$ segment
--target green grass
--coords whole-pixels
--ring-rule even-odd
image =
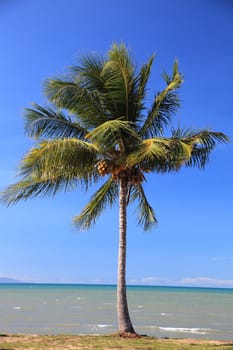
[[[127,350],[132,350],[136,349],[141,350],[191,350],[189,349],[198,350],[233,350],[233,341],[224,344],[220,342],[214,342],[189,340],[159,339],[148,337],[137,338],[135,339],[123,338],[114,335],[110,336],[79,336],[61,335],[57,336],[35,335],[0,335],[0,350],[18,350],[22,349],[27,350],[69,350],[108,350],[112,349],[116,350],[120,349]]]

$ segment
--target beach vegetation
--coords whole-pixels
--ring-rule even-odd
[[[84,335],[86,336],[68,335],[6,335],[4,338],[0,336],[0,349],[5,350],[18,350],[22,349],[35,350],[63,350],[67,349],[78,350],[101,350],[106,349],[140,350],[189,350],[193,349],[198,350],[209,350],[213,349],[224,350],[228,350],[233,349],[233,345],[232,341],[214,341],[191,339],[158,339],[151,337],[129,338],[123,338],[115,335],[103,336],[92,336]]]

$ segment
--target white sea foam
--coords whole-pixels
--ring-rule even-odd
[[[169,314],[165,313],[160,313],[161,316],[167,316]]]
[[[113,326],[110,324],[98,324],[97,327],[101,328],[105,328]]]
[[[139,308],[143,308],[145,306],[141,305],[136,306]]]
[[[21,310],[21,307],[19,306],[15,306],[14,309],[17,310]]]
[[[195,334],[199,334],[203,335],[207,334],[208,331],[210,331],[210,329],[198,328],[185,328],[169,327],[157,327],[161,330],[171,332],[189,333]]]
[[[132,310],[131,312],[136,313],[142,313],[143,311],[142,307],[141,309]]]

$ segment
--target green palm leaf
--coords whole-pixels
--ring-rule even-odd
[[[54,177],[52,174],[39,178],[32,174],[31,176],[24,180],[19,181],[19,182],[9,186],[5,191],[1,193],[1,199],[5,205],[11,205],[16,203],[21,200],[25,200],[39,196],[47,196],[55,195],[58,191],[65,190],[65,191],[70,190],[74,190],[78,185],[77,179],[73,179],[67,178],[63,175]]]
[[[92,128],[97,126],[109,119],[109,113],[105,106],[104,99],[102,95],[98,90],[94,89],[90,89],[85,86],[85,81],[84,83],[80,77],[80,80],[76,82],[58,79],[52,80],[48,80],[46,84],[45,91],[51,102],[55,104],[59,108],[67,109],[69,111],[75,114],[78,119],[83,127],[88,128]]]
[[[147,91],[147,85],[150,75],[152,66],[154,59],[154,54],[149,60],[147,64],[144,64],[141,68],[139,72],[135,77],[133,81],[131,95],[130,93],[129,99],[130,97],[129,110],[129,120],[135,123],[136,129],[139,130],[143,119],[143,115],[142,113],[146,108],[144,99],[145,99]]]
[[[88,174],[94,174],[94,168],[98,160],[99,153],[97,148],[93,145],[77,139],[71,138],[73,139],[60,139],[56,140],[42,141],[28,153],[21,163],[20,170],[20,176],[26,177],[36,173],[38,177],[47,177],[48,174],[53,174],[54,177],[57,174],[63,175],[67,177],[69,173],[69,178],[84,177]]]
[[[167,160],[167,148],[170,142],[166,139],[158,138],[155,138],[151,139],[144,140],[137,146],[136,146],[126,159],[126,162],[128,166],[134,166],[138,164],[145,163],[150,167],[154,163],[163,162]]]
[[[61,111],[56,112],[50,108],[45,108],[38,105],[34,103],[34,108],[27,108],[25,115],[25,130],[30,137],[38,138],[43,137],[61,138],[59,137],[75,137],[83,139],[88,131],[77,123],[73,122],[71,118],[65,115]]]
[[[219,132],[214,132],[206,130],[202,130],[204,131],[193,132],[195,131],[190,132],[190,135],[188,135],[184,138],[184,142],[193,144],[192,145],[192,152],[190,157],[186,163],[184,164],[189,167],[197,166],[200,168],[204,168],[207,163],[209,160],[209,156],[213,149],[216,147],[217,143],[224,143],[229,142],[229,138],[224,134]]]
[[[86,135],[87,139],[91,140],[96,146],[104,152],[112,149],[113,150],[117,148],[117,146],[124,149],[124,141],[126,144],[129,139],[135,144],[139,141],[139,137],[129,122],[118,119],[112,120],[106,122],[102,124]]]
[[[75,65],[70,68],[74,81],[81,79],[82,83],[82,87],[83,86],[88,89],[93,90],[100,91],[98,92],[104,93],[105,92],[104,87],[104,80],[102,76],[102,72],[105,62],[106,62],[104,58],[96,55],[84,55],[86,56],[82,56],[80,61],[80,65]]]
[[[113,45],[112,49],[108,53],[109,58],[107,62],[106,62],[102,71],[102,76],[105,82],[105,86],[106,90],[105,98],[109,109],[115,117],[123,117],[124,115],[125,120],[129,120],[129,107],[130,95],[132,90],[134,73],[134,67],[131,58],[128,53],[124,45]]]
[[[144,102],[144,97],[145,99],[146,95],[147,90],[146,90],[152,67],[154,61],[155,55],[152,55],[149,60],[148,63],[143,65],[139,73],[137,78],[136,78],[138,82],[138,99],[140,103]]]
[[[115,202],[118,195],[118,187],[116,183],[110,177],[107,182],[106,181],[102,187],[92,196],[91,200],[87,206],[83,209],[82,213],[78,216],[74,217],[73,222],[76,227],[82,229],[88,229],[96,220],[100,215],[107,205],[112,206]]]
[[[41,195],[53,195],[59,190],[64,190],[73,189],[80,185],[86,189],[98,180],[99,176],[95,167],[98,161],[98,151],[94,146],[77,139],[62,139],[58,140],[42,141],[28,153],[21,163],[19,171],[19,175],[23,179],[15,184],[8,187],[2,195],[2,199],[5,204],[13,204],[20,200]]]
[[[155,97],[146,119],[144,123],[141,128],[140,133],[143,137],[153,137],[162,134],[164,126],[165,126],[170,122],[171,118],[177,110],[180,105],[179,101],[179,97],[176,91],[181,85],[183,81],[183,77],[178,71],[178,66],[175,60],[173,71],[171,79],[165,72],[163,76],[167,84],[166,88],[160,93],[158,93]]]
[[[157,218],[156,220],[155,214],[147,199],[142,185],[137,185],[139,186],[134,186],[131,191],[130,200],[131,201],[135,201],[137,198],[138,202],[138,206],[137,210],[138,216],[138,223],[139,225],[143,225],[145,231],[151,228],[157,223]]]

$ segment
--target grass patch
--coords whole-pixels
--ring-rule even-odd
[[[233,350],[233,342],[228,341],[224,342],[220,341],[209,341],[185,339],[158,339],[151,337],[144,337],[132,339],[124,338],[115,335],[109,336],[91,336],[61,335],[54,336],[42,335],[8,335],[0,338],[0,350],[69,350],[116,350],[120,349],[127,350],[200,350]]]

